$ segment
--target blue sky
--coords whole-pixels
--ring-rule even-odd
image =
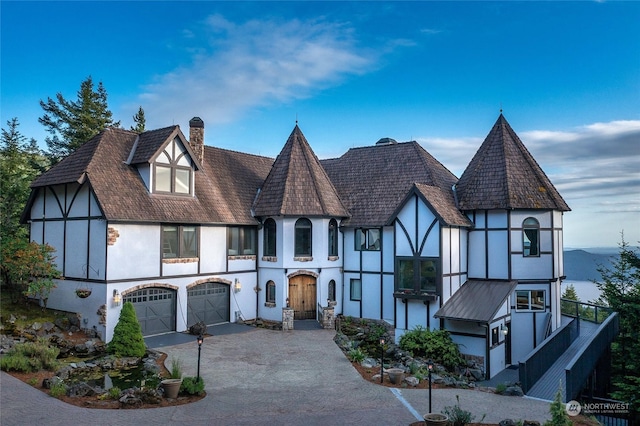
[[[43,112],[38,103],[59,93],[74,100],[81,81],[90,75],[105,85],[114,116],[128,129],[139,106],[145,109],[148,129],[179,124],[186,134],[191,116],[204,119],[206,144],[276,157],[297,120],[319,158],[337,157],[351,147],[369,145],[385,136],[401,141],[416,140],[459,177],[497,118],[500,109],[574,211],[565,214],[565,247],[616,246],[623,229],[628,243],[639,244],[640,232],[640,2],[150,2],[10,2],[0,2],[1,27],[1,117],[3,129],[10,118],[19,117],[21,133],[44,144],[45,130],[37,121]]]

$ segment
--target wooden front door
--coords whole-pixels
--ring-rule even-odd
[[[316,278],[309,275],[299,275],[289,279],[289,300],[290,306],[294,311],[294,319],[298,320],[305,319],[316,319]]]

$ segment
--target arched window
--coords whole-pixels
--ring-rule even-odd
[[[530,217],[523,220],[523,231],[522,235],[523,241],[523,257],[538,256],[540,255],[539,246],[539,237],[540,233],[539,228],[539,222],[534,218]]]
[[[263,255],[265,256],[276,257],[276,224],[274,219],[269,218],[264,222],[263,235]]]
[[[303,257],[312,256],[312,225],[310,220],[305,218],[301,218],[296,221],[295,226],[295,251],[294,255],[297,257]]]
[[[274,281],[269,280],[266,285],[266,302],[269,303],[275,303],[276,299],[276,286],[274,282]]]
[[[328,256],[338,256],[338,227],[336,219],[331,219],[329,223],[328,240]]]
[[[334,302],[336,301],[336,284],[334,280],[330,280],[329,284],[328,285],[328,297],[329,301]]]

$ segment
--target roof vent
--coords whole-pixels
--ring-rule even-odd
[[[386,137],[378,140],[375,145],[378,146],[388,145],[397,144],[397,141],[391,138]]]

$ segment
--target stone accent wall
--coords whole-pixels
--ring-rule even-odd
[[[334,309],[333,305],[328,307],[323,307],[322,310],[322,327],[325,329],[335,329],[335,320]]]
[[[113,246],[116,242],[118,237],[119,237],[119,233],[117,229],[113,227],[108,227],[108,240],[107,242],[109,246]]]
[[[282,330],[284,331],[293,330],[294,328],[294,311],[292,308],[288,307],[289,308],[283,308],[282,317]]]
[[[174,264],[191,263],[195,263],[199,261],[199,258],[168,258],[162,260],[162,263],[167,264]]]

